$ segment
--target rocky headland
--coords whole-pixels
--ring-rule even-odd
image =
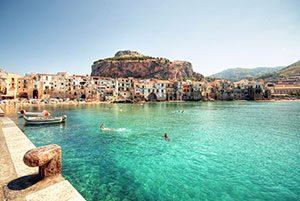
[[[169,79],[184,80],[188,79],[200,81],[204,78],[202,74],[194,72],[191,63],[186,61],[171,61],[165,58],[162,58],[146,56],[135,51],[126,50],[124,51],[118,51],[115,56],[111,58],[101,59],[94,62],[92,66],[92,76],[113,77],[128,77],[141,78],[145,79],[150,78],[163,79],[161,80]]]

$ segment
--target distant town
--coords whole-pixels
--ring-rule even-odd
[[[219,100],[223,101],[236,100],[260,100],[283,99],[296,99],[300,97],[300,77],[299,75],[286,79],[283,78],[275,81],[271,79],[267,80],[247,80],[245,79],[235,82],[217,79],[212,80],[204,79],[202,81],[184,80],[178,80],[140,79],[131,77],[123,78],[117,78],[83,75],[79,75],[69,74],[65,72],[59,72],[56,74],[28,74],[24,76],[12,73],[9,73],[2,69],[0,73],[0,93],[2,99],[37,99],[42,100],[47,103],[51,99],[56,99],[84,101],[130,102],[131,103],[143,101],[215,101]]]

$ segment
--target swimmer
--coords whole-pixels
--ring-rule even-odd
[[[110,131],[113,130],[109,128],[105,128],[104,125],[104,124],[103,122],[100,126],[100,130],[105,131]]]
[[[164,136],[165,140],[170,141],[170,139],[168,135],[167,136],[167,132],[166,134],[165,132],[163,138]]]

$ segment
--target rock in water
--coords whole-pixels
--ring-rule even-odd
[[[166,79],[170,79],[183,80],[188,79],[199,80],[203,79],[203,75],[200,74],[193,71],[192,64],[186,61],[171,61],[165,58],[157,58],[146,56],[135,51],[126,50],[124,51],[118,51],[115,56],[111,58],[101,59],[93,63],[91,76],[114,77],[130,77],[148,79],[146,78]]]

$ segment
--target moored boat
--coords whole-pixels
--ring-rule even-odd
[[[19,117],[25,117],[23,116],[32,117],[37,117],[50,116],[50,113],[48,111],[44,112],[46,111],[38,112],[28,112],[25,110],[20,110],[22,111],[18,112]]]
[[[43,117],[31,117],[23,116],[25,121],[25,124],[28,125],[38,125],[49,124],[64,123],[66,121],[67,117],[66,115],[62,115],[64,116],[60,116],[54,117],[55,116]]]

